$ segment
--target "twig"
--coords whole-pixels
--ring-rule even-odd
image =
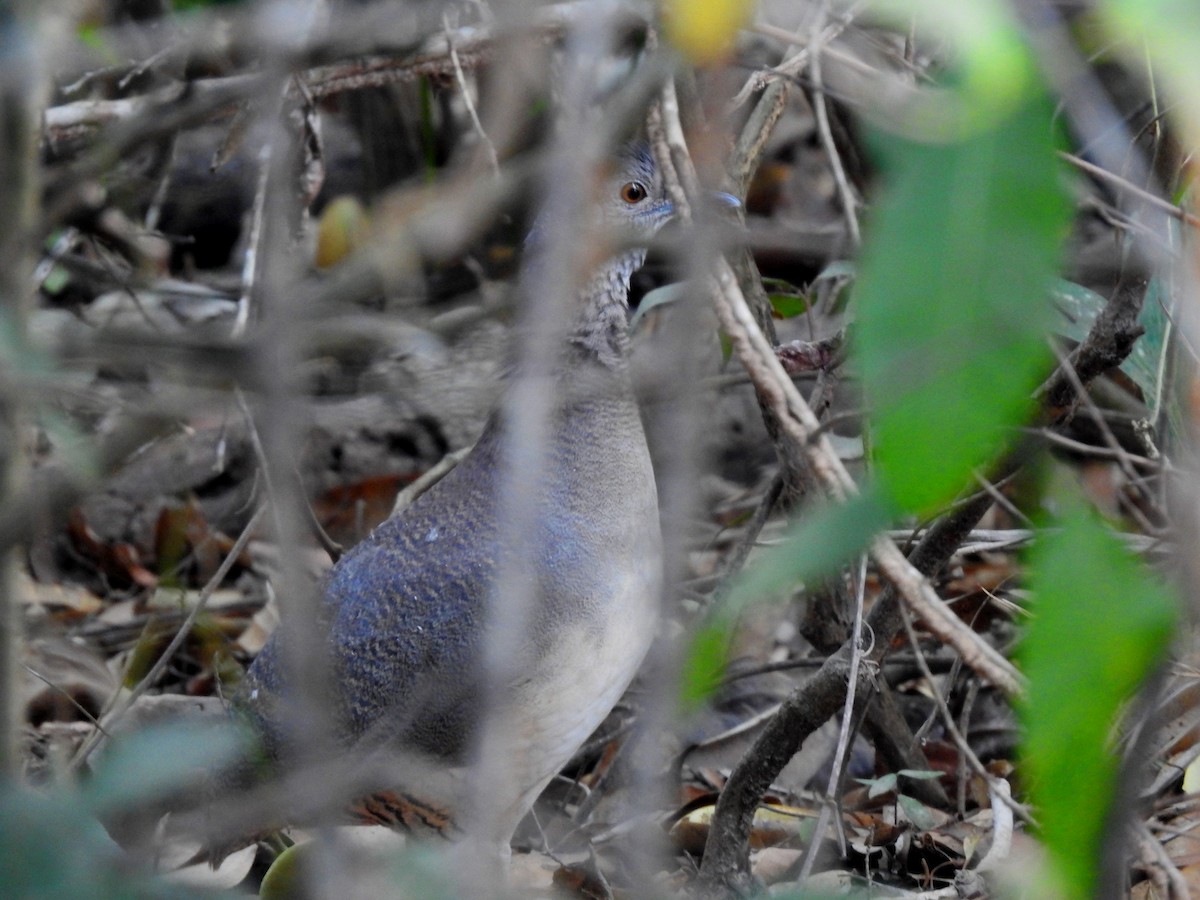
[[[825,435],[811,441],[811,436],[819,430],[819,422],[784,371],[773,350],[759,331],[728,263],[719,258],[716,262],[717,315],[736,352],[762,394],[769,399],[789,437],[803,448],[811,466],[829,495],[838,502],[844,502],[858,490]],[[984,678],[1010,695],[1020,692],[1024,679],[1015,668],[945,606],[932,588],[887,537],[877,537],[872,541],[871,552],[883,576],[895,586],[926,627],[945,643],[951,645],[962,655],[964,662]]]
[[[231,337],[236,339],[244,336],[250,320],[251,301],[256,291],[259,249],[263,238],[263,222],[266,209],[271,155],[272,150],[270,144],[264,144],[257,155],[258,173],[250,223],[250,229],[243,260],[241,279],[242,289],[239,295],[236,316],[231,331]]]
[[[846,696],[838,739],[826,792],[814,831],[814,838],[808,847],[800,873],[797,880],[802,886],[811,873],[820,843],[820,836],[824,833],[830,814],[830,808],[838,803],[837,788],[841,780],[849,745],[857,691],[858,674],[862,661],[863,604],[866,578],[866,556],[860,558],[856,581],[854,626],[851,641],[851,651]],[[839,835],[842,840],[841,850],[845,854],[844,835],[839,827]]]
[[[345,552],[345,547],[330,536],[319,519],[311,503],[305,502],[302,506],[313,534],[332,562],[336,564]],[[294,469],[293,474],[296,483],[301,484],[302,478],[299,469]]]
[[[1168,888],[1168,896],[1174,900],[1183,900],[1192,896],[1188,882],[1159,840],[1151,833],[1144,822],[1138,820],[1134,825],[1139,849],[1143,859],[1152,870],[1157,870],[1162,881],[1161,887]]]
[[[273,48],[283,69],[302,68],[297,74],[297,83],[289,89],[289,99],[302,88],[316,101],[349,91],[415,81],[422,78],[449,80],[465,69],[474,70],[493,58],[497,42],[511,36],[481,27],[470,27],[437,36],[416,52],[396,54],[374,54],[307,68],[304,62],[319,51],[320,47],[291,45]],[[43,119],[46,138],[54,145],[77,138],[101,126],[144,116],[181,99],[185,93],[192,98],[201,96],[219,100],[218,109],[231,102],[256,96],[266,83],[266,77],[258,72],[174,83],[148,94],[113,100],[82,100],[46,109]],[[576,3],[563,3],[541,10],[525,31],[550,44],[559,39],[583,12]],[[625,10],[620,23],[628,28],[644,23],[644,19]]]
[[[821,66],[820,39],[818,29],[815,24],[809,46],[817,51],[811,54],[808,67],[812,85],[812,98],[816,127],[830,165],[850,237],[854,248],[862,244],[857,212],[858,200],[849,182],[831,131]],[[827,12],[828,4],[828,0],[822,5],[822,18]]]
[[[851,25],[859,7],[855,6],[842,13],[838,20],[825,26],[815,41],[810,38],[809,43],[775,67],[754,73],[729,104],[729,109],[736,109],[745,103],[755,91],[768,89],[773,85],[784,83],[804,68],[815,48],[817,52],[826,52],[826,45],[837,37]],[[806,43],[801,36],[768,24],[752,26],[752,30],[794,46]]]
[[[394,516],[400,513],[452,470],[469,454],[473,445],[446,454],[434,465],[400,491],[396,496],[391,513]]]
[[[762,795],[797,750],[802,742],[840,708],[847,690],[849,641],[827,659],[817,672],[782,703],[781,708],[731,774],[719,798],[704,853],[702,873],[709,887],[722,894],[728,889],[747,885],[748,865],[747,847],[754,811]],[[930,574],[941,567],[992,504],[986,495],[978,495],[960,505],[930,528],[911,554],[910,561],[921,571]],[[892,639],[901,627],[896,587],[888,586],[873,607],[867,621],[875,636],[875,647],[870,655],[873,663],[882,660]],[[860,674],[858,689],[867,689]]]
[[[1085,408],[1117,462],[1118,466],[1131,484],[1135,486],[1144,499],[1153,506],[1156,502],[1156,498],[1134,466],[1127,453],[1117,440],[1101,412],[1078,376],[1070,359],[1065,357],[1055,346],[1055,352],[1060,364],[1059,369],[1069,382],[1074,390],[1078,402]],[[1152,533],[1155,529],[1135,504],[1125,504],[1128,511],[1145,531]]]
[[[1193,227],[1200,227],[1200,218],[1188,212],[1182,208],[1163,199],[1157,195],[1102,167],[1069,152],[1058,151],[1059,157],[1084,172],[1108,183],[1155,208]]]
[[[109,736],[98,719],[69,692],[24,662],[22,667],[30,674],[45,684],[49,688],[62,696],[99,731],[104,735]]]
[[[37,154],[37,115],[48,87],[42,59],[41,5],[32,0],[17,0],[0,13],[0,42],[6,47],[0,57],[0,182],[0,307],[9,346],[24,347],[31,296],[30,281],[36,262],[32,249],[41,231],[38,216],[42,193]],[[18,602],[16,541],[0,540],[0,779],[13,782],[20,772],[19,729],[23,719],[18,676],[23,627],[21,607]],[[9,397],[0,408],[0,442],[6,449],[0,462],[0,486],[7,509],[29,475],[23,443],[23,397]],[[28,539],[28,520],[24,529],[14,538]]]
[[[744,566],[752,550],[758,545],[757,540],[763,528],[782,492],[783,480],[781,475],[777,474],[772,480],[746,525],[745,530],[722,574],[720,584],[712,593],[710,603],[714,605],[719,604],[728,593],[734,579]]]
[[[995,783],[997,779],[992,775],[971,748],[958,726],[941,692],[937,687],[918,640],[907,612],[901,609],[903,626],[910,645],[913,650],[916,663],[928,685],[936,707],[946,729],[960,753],[974,772],[986,782],[994,796],[1005,797],[1004,801],[1025,823],[1032,823],[1032,818],[1025,808],[1011,799],[1011,795],[996,791]]]
[[[455,44],[455,40],[449,25],[449,13],[444,11],[443,16],[445,36],[449,49],[449,54],[457,84],[473,127],[480,139],[488,157],[489,163],[494,173],[499,176],[500,168],[498,156],[495,147],[479,119],[471,93],[466,81]]]
[[[1048,442],[1072,451],[1081,455],[1113,460],[1121,459],[1130,465],[1156,472],[1170,471],[1174,469],[1169,460],[1162,458],[1155,459],[1131,453],[1123,448],[1117,449],[1090,444],[1069,438],[1049,428],[1039,428],[1034,432]]]

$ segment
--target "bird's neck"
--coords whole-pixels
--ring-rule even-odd
[[[627,368],[629,348],[627,302],[630,277],[642,264],[646,255],[644,249],[629,252],[612,260],[589,278],[578,293],[576,316],[568,336],[568,349],[564,361],[564,366],[571,367],[579,364],[596,363],[608,371],[624,373]]]

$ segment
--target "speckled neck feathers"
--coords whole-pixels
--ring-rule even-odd
[[[569,346],[610,370],[620,370],[626,368],[629,345],[628,330],[629,315],[627,302],[630,276],[643,264],[646,250],[634,250],[614,258],[592,276],[580,291],[577,300],[579,308],[568,339]]]

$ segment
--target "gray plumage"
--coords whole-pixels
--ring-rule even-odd
[[[504,842],[544,786],[611,709],[632,678],[652,637],[660,584],[661,548],[654,478],[629,375],[626,300],[630,275],[643,262],[645,250],[631,250],[607,261],[590,276],[574,298],[573,322],[555,371],[556,399],[550,417],[545,472],[539,473],[535,529],[521,538],[518,558],[530,561],[536,593],[516,662],[522,677],[499,692],[515,735],[510,788],[501,801],[496,837]],[[472,452],[446,477],[405,510],[386,521],[337,563],[326,582],[324,607],[335,684],[331,694],[338,740],[348,747],[384,745],[418,753],[449,771],[465,765],[480,716],[480,670],[492,584],[514,539],[497,519],[507,428],[503,407],[492,417]],[[672,214],[649,154],[639,147],[623,153],[616,173],[605,182],[599,218],[651,234]],[[280,647],[272,638],[249,670],[238,703],[257,723],[272,748],[282,732],[277,699],[285,690]],[[532,231],[527,252],[536,256],[549,223],[542,221]],[[421,787],[397,772],[397,786],[416,794]]]

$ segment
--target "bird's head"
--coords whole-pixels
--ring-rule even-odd
[[[593,194],[592,225],[600,233],[606,233],[609,241],[624,232],[624,239],[636,246],[640,239],[648,239],[675,216],[675,208],[668,196],[664,182],[649,146],[640,142],[632,142],[622,147],[596,181]],[[538,250],[545,246],[554,232],[555,212],[548,208],[538,216],[526,240],[526,247]],[[731,208],[742,205],[737,199],[727,193],[712,191],[708,197],[716,206]],[[599,255],[590,262],[596,266],[607,256],[601,245],[593,248]]]
[[[617,228],[630,228],[638,235],[652,235],[675,214],[651,151],[643,144],[631,144],[625,146],[617,157],[613,166],[602,181],[601,188],[600,206],[605,224]]]

